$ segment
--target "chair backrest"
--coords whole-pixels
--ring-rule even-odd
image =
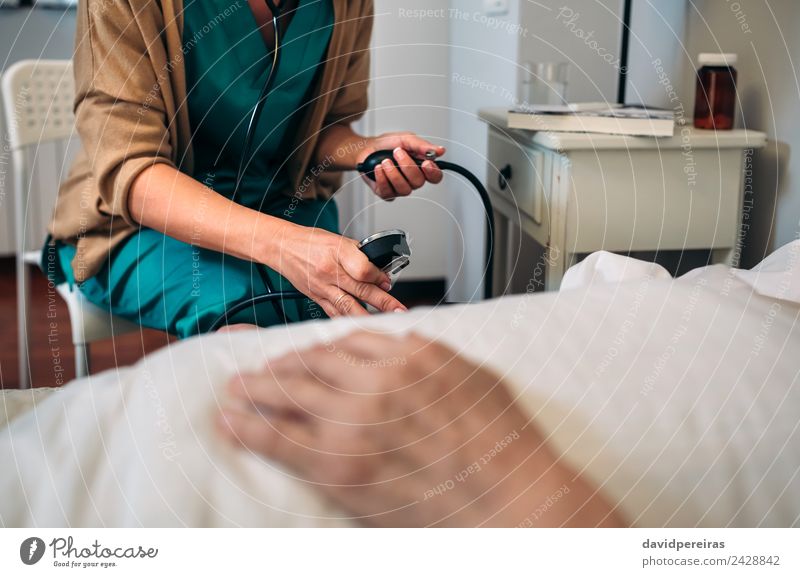
[[[24,60],[13,65],[3,74],[1,89],[8,143],[12,155],[14,221],[6,221],[15,231],[15,248],[18,255],[41,246],[53,209],[59,185],[67,171],[76,148],[70,145],[76,142],[73,109],[75,91],[71,60]]]
[[[2,94],[10,146],[12,150],[35,144],[51,141],[68,139],[72,134],[74,126],[73,105],[75,91],[71,60],[25,60],[12,65],[4,74],[2,80]]]

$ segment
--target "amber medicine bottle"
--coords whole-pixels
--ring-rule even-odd
[[[729,130],[733,128],[735,116],[736,90],[737,71],[734,67],[737,62],[737,55],[728,53],[700,53],[698,59],[699,69],[697,73],[694,119],[694,126],[701,129],[722,130]]]

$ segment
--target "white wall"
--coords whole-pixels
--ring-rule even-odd
[[[452,0],[448,11],[450,48],[450,141],[448,159],[463,164],[486,181],[486,126],[477,119],[477,110],[490,106],[513,106],[516,102],[520,64],[529,61],[557,61],[570,63],[567,97],[575,101],[617,100],[622,13],[622,0],[542,0],[535,2],[511,0],[507,15],[486,17],[483,0]],[[666,106],[668,99],[662,86],[658,84],[652,61],[660,57],[672,77],[681,78],[681,58],[687,0],[672,0],[668,3],[635,0],[632,12],[631,52],[627,90],[629,101],[641,101]],[[453,199],[453,216],[458,229],[449,237],[447,258],[451,300],[459,301],[474,300],[482,293],[483,210],[469,187],[460,182]]]
[[[519,49],[520,62],[568,62],[570,66],[567,91],[567,97],[574,101],[616,101],[621,38],[622,0],[542,0],[535,2],[522,2],[520,20],[525,33],[521,38]]]
[[[374,36],[373,65],[370,112],[358,128],[369,135],[391,130],[413,130],[447,146],[446,159],[463,164],[483,179],[486,166],[486,126],[477,119],[477,109],[486,106],[511,104],[515,93],[518,44],[519,1],[511,0],[509,14],[490,21],[484,20],[482,0],[414,0],[401,3],[384,0],[377,0]],[[413,243],[413,264],[403,274],[403,279],[447,278],[451,299],[465,302],[482,294],[482,273],[484,238],[484,217],[482,207],[472,188],[455,175],[449,175],[443,185],[427,187],[410,198],[386,204],[375,199],[355,180],[340,195],[339,203],[348,234],[356,236],[387,228],[401,228],[410,233]],[[492,84],[493,89],[469,87],[463,80],[473,78]],[[411,17],[411,10],[434,10],[418,18]]]
[[[661,69],[673,86],[677,86],[679,95],[683,95],[683,81],[686,71],[692,67],[688,52],[684,42],[686,32],[688,13],[688,0],[671,0],[667,2],[656,0],[636,0],[632,3],[626,95],[626,103],[644,103],[654,106],[674,109],[678,103],[673,101],[669,91],[661,81]],[[691,103],[688,103],[687,114],[691,114]]]
[[[570,64],[568,98],[573,101],[606,101],[615,102],[617,98],[623,18],[623,0],[541,0],[536,2],[523,2],[520,17],[525,34],[521,37],[519,51],[520,61],[566,62]],[[685,31],[688,0],[634,0],[632,4],[630,30],[626,101],[632,103],[647,103],[653,105],[667,105],[667,100],[652,61],[659,59],[671,77],[680,81],[686,58],[683,42]]]
[[[477,118],[478,109],[485,106],[508,104],[515,94],[518,35],[509,29],[519,21],[518,0],[511,0],[509,14],[490,22],[483,20],[483,1],[414,0],[401,3],[385,0],[377,0],[373,47],[373,78],[371,92],[370,112],[357,128],[364,133],[375,134],[391,130],[413,130],[442,144],[448,148],[446,159],[465,165],[483,179],[486,165],[486,127]],[[449,175],[443,185],[426,187],[409,198],[387,204],[375,200],[356,179],[351,181],[338,196],[345,234],[356,237],[387,228],[402,228],[411,234],[414,253],[411,266],[403,273],[403,280],[446,278],[451,299],[465,301],[481,295],[484,217],[480,202],[471,188],[457,176]],[[495,88],[492,92],[467,86],[458,79],[473,78],[492,83]],[[413,17],[413,10],[427,10],[418,18]]]
[[[394,131],[412,131],[432,140],[446,145],[449,129],[448,105],[449,99],[449,85],[447,73],[449,66],[448,25],[446,14],[447,0],[414,0],[399,2],[388,0],[376,0],[372,58],[372,79],[370,91],[370,111],[357,128],[367,134],[378,134]],[[413,251],[412,264],[403,272],[403,279],[439,279],[447,276],[445,247],[452,225],[448,186],[428,186],[409,197],[389,203],[379,200],[357,178],[339,195],[344,233],[357,238],[383,229],[400,228],[409,234]],[[430,17],[416,18],[414,10],[441,10]]]
[[[19,60],[33,58],[52,58],[59,59],[70,58],[73,51],[73,43],[75,23],[74,10],[40,9],[1,9],[0,14],[0,72]],[[4,129],[4,121],[0,112],[0,133],[2,137],[0,144],[0,256],[14,253],[13,187],[13,176],[7,138]],[[41,238],[44,240],[44,230]]]
[[[769,139],[767,148],[757,153],[754,160],[754,203],[749,221],[751,225],[743,252],[743,265],[753,265],[764,253],[797,238],[800,231],[800,79],[800,37],[797,33],[800,22],[800,3],[794,0],[742,0],[732,3],[715,0],[695,0],[689,18],[687,42],[688,54],[694,59],[699,52],[737,52],[739,57],[738,70],[739,126],[765,131]],[[687,100],[693,102],[694,80],[690,70],[685,79]],[[738,5],[739,13],[733,10]]]
[[[487,21],[482,18],[484,1],[480,0],[451,0],[450,7],[458,11],[450,21],[450,115],[451,140],[448,146],[447,158],[468,168],[480,178],[486,181],[486,152],[487,128],[477,117],[477,110],[487,106],[511,106],[516,95],[517,59],[520,35],[520,0],[510,0],[508,14]],[[485,219],[482,205],[469,185],[459,179],[455,191],[453,214],[459,228],[449,239],[448,276],[452,283],[449,294],[451,300],[461,302],[480,299],[482,292],[483,260]],[[478,86],[472,85],[473,79],[484,84]]]
[[[614,54],[618,53],[620,0],[527,1],[509,0],[509,14],[486,20],[483,0],[377,0],[371,110],[361,127],[367,133],[378,133],[390,130],[414,130],[448,146],[447,158],[463,164],[485,179],[486,127],[476,118],[479,107],[513,105],[520,61],[572,60],[568,94],[572,100],[616,99],[616,70],[574,31],[591,32],[597,46]],[[658,84],[652,60],[661,58],[689,116],[693,108],[694,58],[699,51],[730,50],[740,54],[740,123],[769,133],[770,147],[756,156],[755,165],[759,200],[754,210],[744,255],[745,264],[752,263],[760,254],[797,236],[800,217],[800,155],[790,153],[800,148],[800,63],[800,40],[794,30],[800,22],[800,3],[789,0],[740,0],[741,15],[731,11],[732,3],[713,0],[634,0],[627,99],[665,106],[671,105],[664,87]],[[454,176],[444,186],[427,188],[412,199],[377,204],[357,180],[343,197],[344,213],[359,215],[352,236],[385,228],[402,227],[412,235],[416,252],[406,278],[450,278],[450,298],[467,301],[480,293],[483,241],[482,210],[471,189]],[[2,68],[22,58],[63,58],[72,53],[74,13],[55,10],[1,10],[0,15],[0,53]],[[0,167],[6,187],[0,190],[0,253],[10,250],[11,228],[4,219],[13,213],[8,185],[12,180],[7,158],[0,149]],[[441,16],[409,18],[411,9],[441,10]],[[570,14],[559,14],[564,5],[580,16],[570,22]],[[470,85],[471,78],[483,82],[482,87]],[[742,31],[742,17],[750,32]]]

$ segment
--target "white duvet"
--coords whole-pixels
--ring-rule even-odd
[[[352,524],[345,515],[277,465],[221,443],[214,433],[212,417],[220,401],[221,387],[235,371],[258,369],[270,356],[346,334],[357,327],[396,333],[412,330],[440,340],[504,376],[524,407],[564,458],[595,482],[630,522],[642,526],[799,526],[800,520],[800,241],[777,251],[755,271],[736,271],[714,265],[672,281],[659,267],[599,252],[568,272],[562,292],[503,298],[478,305],[416,310],[408,314],[376,316],[363,321],[348,319],[193,339],[154,353],[134,366],[76,381],[53,393],[11,392],[2,396],[0,416],[9,422],[0,429],[0,523],[5,526],[332,526]]]

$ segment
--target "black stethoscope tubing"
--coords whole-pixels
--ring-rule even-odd
[[[280,53],[282,38],[278,23],[282,10],[271,0],[264,0],[271,12],[274,32],[274,42],[272,66],[251,114],[238,169],[232,200],[236,197],[246,171],[248,158],[255,130],[272,87],[280,61]],[[485,253],[486,262],[485,266],[484,299],[491,299],[493,290],[493,264],[494,260],[493,247],[494,216],[490,198],[482,182],[469,171],[459,165],[444,161],[436,161],[440,169],[454,171],[468,180],[479,194],[485,211],[487,226]],[[290,300],[304,299],[309,297],[298,291],[289,291],[275,292],[266,272],[260,266],[258,270],[269,293],[255,296],[230,307],[210,326],[209,332],[214,332],[226,323],[230,317],[252,306],[267,302],[272,302],[276,312],[284,323],[288,323],[283,308],[283,301]]]

